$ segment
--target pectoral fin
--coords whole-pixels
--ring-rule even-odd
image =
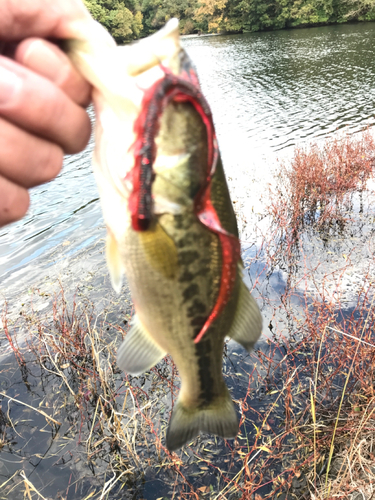
[[[152,339],[148,333],[147,333],[136,315],[133,317],[132,327],[118,350],[117,357],[117,365],[124,371],[135,376],[141,374],[159,362],[166,354]]]
[[[260,336],[262,328],[262,317],[258,306],[255,300],[250,293],[243,281],[241,281],[238,304],[234,320],[230,329],[228,336],[240,344],[250,353],[254,345]]]
[[[112,286],[116,292],[116,293],[120,293],[122,284],[123,272],[123,267],[117,243],[111,231],[108,229],[107,235],[106,246],[106,258],[111,280]]]

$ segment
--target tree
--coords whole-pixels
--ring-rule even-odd
[[[223,24],[224,10],[227,4],[227,0],[201,0],[199,6],[194,15],[194,19],[200,23],[202,23],[203,20],[207,22],[208,26],[208,31],[213,33],[217,33],[223,28]]]
[[[375,0],[343,0],[342,3],[348,7],[348,11],[346,17],[350,19],[369,20],[375,20]]]
[[[208,32],[215,33],[223,31],[254,31],[276,29],[298,26],[306,26],[339,22],[346,22],[350,20],[375,20],[375,0],[84,0],[94,18],[104,25],[120,44],[133,39],[151,34],[162,27],[172,16],[180,19],[180,31],[184,34],[196,32]]]
[[[89,11],[96,20],[105,26],[118,43],[122,43],[139,37],[142,32],[143,27],[142,22],[142,14],[139,7],[136,5],[134,0],[84,0]]]

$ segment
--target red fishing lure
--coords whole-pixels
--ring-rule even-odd
[[[222,226],[219,218],[211,200],[211,181],[214,174],[218,157],[218,147],[210,108],[200,89],[197,77],[193,70],[178,77],[163,67],[165,75],[146,91],[143,98],[141,112],[134,125],[136,140],[133,146],[135,159],[135,164],[130,174],[133,182],[133,190],[130,196],[129,207],[133,229],[137,231],[144,231],[148,229],[152,218],[152,184],[154,177],[153,166],[156,156],[156,149],[155,138],[158,134],[160,123],[160,118],[165,108],[171,101],[191,103],[199,114],[206,128],[208,145],[207,170],[206,182],[196,196],[195,203],[196,214],[202,224],[219,236],[222,250],[222,268],[220,288],[217,300],[210,314],[194,342],[198,343],[211,325],[223,310],[228,301],[235,282],[237,264],[240,258],[240,244],[237,237],[227,232]]]

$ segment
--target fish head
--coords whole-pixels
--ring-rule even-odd
[[[147,38],[125,46],[118,46],[104,28],[93,20],[75,23],[71,30],[71,38],[66,44],[68,55],[81,73],[93,86],[92,96],[96,114],[95,135],[95,147],[93,159],[93,165],[100,195],[103,212],[106,223],[113,235],[119,239],[130,224],[129,199],[134,190],[133,170],[135,161],[134,152],[137,136],[134,125],[141,112],[145,92],[156,82],[164,77],[166,70],[176,74],[180,73],[180,66],[182,50],[179,43],[178,20],[172,19],[162,30]]]

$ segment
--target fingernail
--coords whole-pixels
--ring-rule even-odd
[[[18,93],[22,85],[22,79],[17,75],[11,71],[0,66],[0,105],[4,105],[11,104],[12,101]]]

